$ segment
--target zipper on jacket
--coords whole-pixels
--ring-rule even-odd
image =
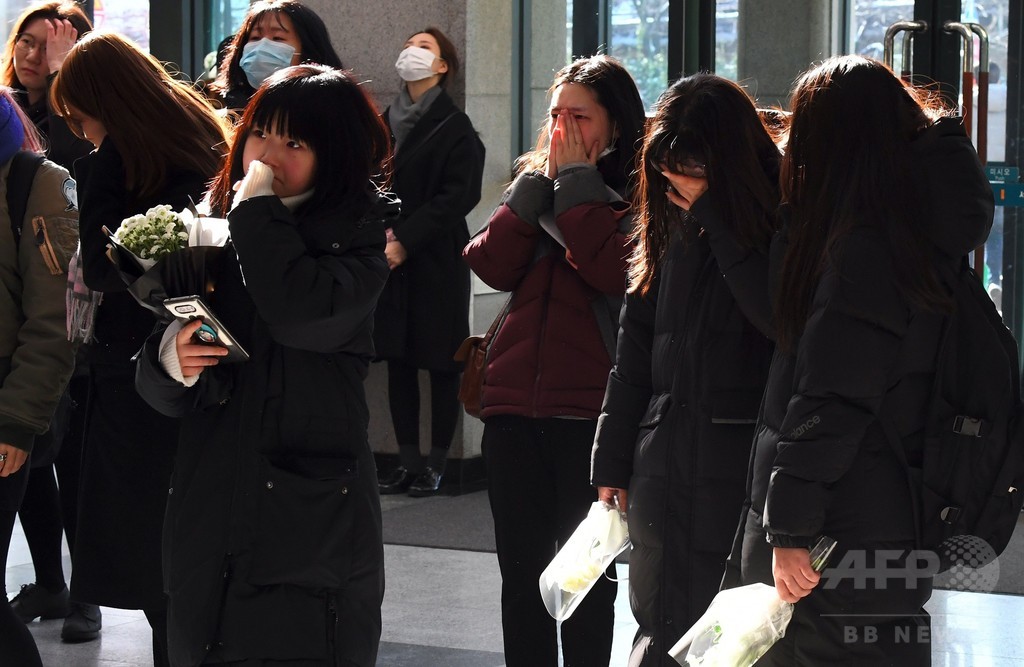
[[[553,286],[555,266],[553,262],[548,264],[550,269],[549,273],[548,288],[544,292],[542,306],[542,316],[539,329],[537,353],[537,361],[533,386],[532,399],[532,418],[539,418],[538,403],[538,395],[541,382],[543,359],[543,353],[551,291]]]
[[[706,263],[698,273],[682,325],[682,330],[679,340],[679,345],[674,355],[674,370],[669,390],[672,403],[669,409],[685,410],[686,404],[681,402],[677,407],[675,403],[677,389],[682,392],[683,388],[677,386],[680,372],[680,363],[684,357],[685,351],[693,339],[689,325],[694,315],[695,305],[700,304],[707,289],[709,281]],[[671,448],[666,446],[665,471],[665,490],[662,509],[666,524],[669,516],[671,490],[674,486],[673,467],[670,463],[671,455]],[[666,602],[667,596],[662,595],[659,613],[661,629],[668,625],[672,625],[678,620],[669,616],[671,612]],[[663,548],[661,580],[667,581],[667,569],[675,564],[665,557]],[[689,446],[690,466],[691,470],[696,470],[697,446]],[[694,523],[694,509],[691,504],[688,523],[692,534]],[[695,420],[683,420],[684,423],[694,422],[688,425],[695,433],[698,429]],[[700,406],[695,402],[694,409],[699,410]],[[692,589],[692,581],[688,587]]]

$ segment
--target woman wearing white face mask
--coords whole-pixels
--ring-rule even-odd
[[[392,272],[376,311],[375,340],[377,357],[388,361],[389,404],[400,455],[399,466],[381,478],[380,492],[386,494],[432,495],[438,491],[460,411],[458,396],[460,366],[451,357],[468,334],[469,271],[460,254],[469,238],[466,216],[480,199],[484,149],[468,116],[457,108],[444,88],[458,70],[458,54],[450,41],[438,28],[430,27],[409,37],[395,65],[404,82],[400,94],[384,115],[394,137],[393,189],[402,202],[401,216],[389,232],[386,253]],[[431,414],[430,453],[424,466],[420,451],[418,370],[429,370]]]
[[[211,88],[220,98],[221,104],[228,109],[240,112],[261,83],[273,73],[285,67],[302,63],[316,63],[342,69],[342,63],[334,49],[324,22],[312,9],[294,0],[260,0],[250,7],[229,49],[225,62]]]

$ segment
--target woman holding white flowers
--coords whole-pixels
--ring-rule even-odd
[[[169,604],[169,642],[173,665],[375,665],[380,632],[384,579],[380,508],[373,456],[368,441],[369,414],[363,384],[372,354],[373,309],[388,276],[384,237],[399,205],[371,185],[390,153],[387,130],[363,88],[347,74],[324,66],[302,65],[274,73],[256,92],[235,132],[231,152],[208,197],[215,212],[226,213],[237,261],[225,262],[208,305],[251,357],[243,363],[225,363],[223,347],[195,344],[192,337],[202,323],[172,324],[150,338],[139,361],[138,388],[148,402],[163,413],[181,418],[182,429],[165,526],[164,565]]]
[[[917,525],[907,466],[918,466],[932,445],[931,410],[937,364],[949,356],[937,350],[945,328],[943,317],[954,304],[946,285],[969,252],[983,243],[992,223],[993,193],[960,118],[942,118],[937,98],[908,86],[884,64],[855,55],[829,59],[800,76],[792,96],[792,120],[780,183],[791,214],[772,244],[770,275],[775,294],[774,320],[778,341],[758,421],[750,465],[747,511],[732,559],[740,562],[742,582],[773,584],[783,600],[796,604],[784,636],[756,664],[781,667],[931,665],[930,618],[924,607],[931,594],[930,562],[920,557]],[[828,568],[821,576],[812,569],[808,550],[822,534],[837,541]],[[1009,377],[992,379],[1010,391]]]
[[[717,591],[743,501],[750,443],[772,351],[770,301],[767,284],[769,240],[776,226],[778,151],[747,93],[732,81],[702,72],[677,81],[659,98],[647,128],[639,170],[638,222],[615,362],[609,377],[593,451],[592,480],[603,500],[627,507],[632,548],[629,573],[630,602],[639,626],[629,665],[675,665],[666,652],[703,613]]]
[[[156,323],[152,314],[135,303],[106,253],[107,240],[101,228],[116,230],[124,219],[163,203],[179,211],[192,200],[199,201],[208,180],[216,173],[227,137],[213,109],[190,87],[171,78],[160,64],[127,39],[112,33],[90,34],[72,47],[51,90],[52,104],[78,135],[92,142],[97,150],[76,162],[84,278],[89,287],[105,293],[95,318],[95,341],[88,350],[92,389],[83,455],[78,543],[73,563],[72,596],[79,600],[114,607],[144,610],[154,631],[154,662],[166,665],[166,605],[160,574],[160,531],[177,436],[177,423],[151,409],[135,392],[132,358]]]

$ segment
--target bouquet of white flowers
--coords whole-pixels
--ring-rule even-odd
[[[163,301],[171,297],[194,295],[206,295],[211,291],[215,277],[214,266],[229,241],[227,221],[220,218],[201,217],[193,208],[177,212],[165,204],[149,209],[144,215],[136,215],[124,220],[115,232],[104,229],[111,242],[109,256],[116,266],[129,291],[139,303],[166,320],[170,316],[163,306]]]
[[[773,586],[758,583],[719,591],[704,614],[669,651],[669,655],[684,667],[752,667],[784,634],[793,614],[794,605],[782,600]],[[822,536],[810,553],[812,568],[818,572],[823,570],[836,542],[830,538]]]
[[[158,259],[186,247],[189,237],[182,215],[175,212],[167,205],[159,205],[150,209],[144,214],[135,215],[125,219],[111,237],[116,242],[133,255],[144,270],[152,267]]]
[[[617,555],[629,545],[628,529],[624,514],[611,505],[598,501],[593,504],[588,514],[543,572],[539,580],[540,592],[545,605],[551,616],[559,621],[568,618]]]

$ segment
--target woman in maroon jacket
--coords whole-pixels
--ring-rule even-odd
[[[628,184],[644,122],[644,109],[633,80],[621,64],[605,55],[579,59],[558,73],[551,89],[550,121],[539,136],[538,149],[519,158],[518,175],[484,231],[468,244],[463,254],[475,273],[493,288],[513,293],[508,314],[491,344],[483,396],[483,450],[489,477],[489,496],[495,525],[497,553],[503,579],[502,613],[505,654],[508,667],[558,665],[556,624],[544,608],[536,585],[541,572],[597,499],[588,479],[590,453],[614,347],[618,311],[625,285],[629,225]],[[602,578],[562,629],[564,665],[608,665],[611,647],[615,584]]]

